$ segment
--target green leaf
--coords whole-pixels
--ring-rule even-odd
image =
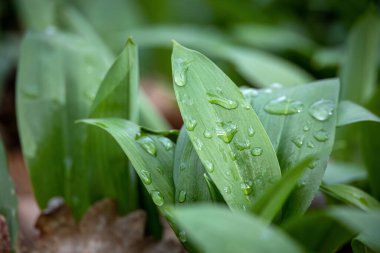
[[[9,231],[11,242],[11,249],[14,253],[16,249],[16,245],[18,230],[17,205],[17,198],[15,192],[14,184],[9,174],[8,170],[6,153],[2,142],[0,138],[0,213],[5,217]]]
[[[380,225],[380,212],[377,210],[371,210],[367,212],[348,208],[332,208],[326,210],[307,214],[303,216],[296,217],[287,221],[281,226],[286,232],[312,252],[335,252],[353,237],[358,234],[361,242],[372,249],[376,252],[380,250],[380,236],[378,232],[378,229]]]
[[[340,101],[338,109],[338,113],[337,126],[342,126],[351,124],[359,122],[367,121],[380,122],[380,117],[367,110],[367,109],[359,105],[349,101]]]
[[[182,207],[174,209],[174,220],[182,227],[186,234],[187,239],[195,244],[199,248],[201,252],[210,253],[218,252],[223,253],[237,252],[241,253],[250,252],[279,252],[290,253],[305,252],[298,244],[281,231],[273,227],[269,226],[258,218],[254,216],[239,212],[232,212],[225,208],[207,205],[195,205],[197,206]]]
[[[362,241],[362,240],[361,236],[359,236],[355,238],[351,241],[351,246],[354,253],[377,253],[365,245]]]
[[[155,108],[153,106],[146,96],[142,93],[140,97],[140,104],[139,123],[140,125],[152,129],[161,131],[169,129],[169,123],[161,116],[159,111]]]
[[[376,198],[380,201],[380,178],[379,161],[380,139],[380,128],[378,123],[374,122],[366,122],[361,125],[361,149],[364,162],[366,168],[368,173],[368,179],[372,194]],[[372,97],[369,103],[368,107],[375,113],[379,115],[380,113],[380,88],[378,88],[376,92]]]
[[[131,162],[144,185],[150,194],[156,205],[163,209],[168,205],[174,204],[174,190],[172,174],[173,162],[173,152],[174,144],[168,138],[157,135],[145,133],[135,124],[127,120],[112,118],[105,118],[103,119],[91,119],[81,120],[81,122],[99,127],[109,133],[115,139]]]
[[[177,141],[175,150],[173,174],[175,189],[175,204],[198,202],[203,202],[211,201],[211,198],[207,184],[204,178],[205,169],[198,156],[189,138],[185,127],[183,127],[180,132]]]
[[[299,163],[293,168],[283,175],[281,179],[266,190],[262,197],[260,197],[256,203],[253,208],[253,212],[257,214],[261,218],[266,221],[271,222],[275,216],[281,209],[283,205],[286,201],[288,197],[302,175],[314,159],[310,158],[306,158]]]
[[[190,138],[206,170],[220,191],[228,205],[234,209],[250,209],[252,205],[268,186],[280,177],[280,170],[275,153],[268,137],[256,114],[245,101],[239,90],[231,80],[213,63],[200,53],[183,47],[176,42],[173,49],[172,64],[175,94]]]
[[[73,35],[58,32],[51,29],[42,33],[36,32],[27,34],[22,45],[17,80],[17,118],[23,152],[29,169],[36,199],[41,208],[45,208],[50,198],[58,196],[65,196],[68,203],[75,201],[66,195],[71,191],[68,187],[71,183],[73,171],[83,171],[81,166],[76,159],[84,159],[80,156],[84,151],[84,145],[85,127],[79,127],[73,122],[78,119],[87,117],[89,112],[91,103],[108,67],[108,62],[97,54],[97,49],[88,44],[85,40]],[[87,175],[83,175],[78,179],[85,180]]]
[[[353,163],[347,163],[334,161],[330,161],[327,166],[325,173],[323,177],[323,182],[327,183],[328,184],[336,184],[349,183],[355,181],[361,180],[365,180],[367,177],[367,173],[365,169],[365,168]]]
[[[336,199],[340,200],[347,204],[357,207],[365,211],[372,209],[380,209],[380,203],[370,195],[360,189],[353,186],[341,184],[334,184],[330,185],[322,184],[321,187],[322,191]]]
[[[320,185],[333,145],[336,125],[336,119],[337,115],[336,110],[338,101],[339,89],[339,82],[335,79],[330,79],[311,83],[306,85],[284,88],[273,88],[261,90],[247,89],[243,89],[242,91],[246,98],[251,104],[258,116],[270,138],[276,152],[283,173],[293,167],[299,162],[308,156],[317,157],[312,163],[299,182],[299,186],[293,191],[283,211],[283,218],[297,214],[303,213],[309,206]]]
[[[377,56],[379,51],[380,29],[380,19],[376,10],[369,9],[355,24],[350,32],[347,44],[344,61],[342,61],[340,77],[341,76],[342,84],[341,97],[345,100],[349,100],[361,104],[367,101],[372,94],[376,86],[377,66]]]

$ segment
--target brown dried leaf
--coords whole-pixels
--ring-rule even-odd
[[[156,241],[149,237],[145,236],[146,214],[143,210],[137,210],[123,217],[117,216],[116,205],[113,201],[106,199],[96,203],[89,209],[80,222],[76,224],[68,207],[62,204],[59,206],[41,214],[37,221],[36,226],[41,234],[32,253],[96,253],[105,252],[122,253],[127,252],[132,253],[143,252],[147,253],[160,252],[169,252],[178,253],[185,252],[179,241],[175,237],[171,229],[165,229],[164,236],[161,241]]]

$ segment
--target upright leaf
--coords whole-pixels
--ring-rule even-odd
[[[339,82],[335,79],[330,79],[311,83],[306,85],[284,88],[271,88],[258,91],[251,89],[242,89],[243,93],[254,109],[263,125],[270,138],[277,155],[282,171],[284,172],[293,167],[299,162],[308,156],[313,156],[317,159],[312,162],[300,181],[298,186],[292,193],[283,213],[284,218],[304,212],[309,206],[320,185],[333,145],[336,125],[336,119],[337,115],[336,111],[339,92]]]
[[[17,198],[15,192],[14,185],[8,171],[7,160],[5,150],[2,142],[0,138],[0,214],[4,216],[6,220],[9,231],[11,242],[11,247],[12,253],[16,251],[16,246],[18,230],[17,205]]]
[[[378,13],[374,10],[370,9],[356,22],[349,35],[345,55],[345,59],[342,63],[340,77],[341,75],[342,85],[341,95],[342,99],[350,100],[357,103],[361,104],[366,101],[372,94],[376,85],[377,65],[377,56],[379,51],[380,31],[380,19]]]
[[[189,138],[186,128],[184,126],[181,130],[177,140],[174,157],[174,161],[173,174],[175,190],[175,202],[180,204],[183,203],[199,202],[204,201],[211,201],[210,193],[208,189],[207,182],[205,181],[204,174],[206,171],[196,152],[192,143]]]
[[[97,49],[88,44],[85,40],[73,35],[58,32],[52,29],[48,29],[44,32],[35,32],[27,34],[22,45],[17,80],[17,112],[18,124],[23,152],[29,169],[36,199],[41,208],[45,208],[50,198],[57,196],[66,196],[67,202],[78,201],[68,196],[69,190],[66,186],[71,184],[73,170],[82,170],[75,162],[76,157],[83,152],[85,128],[76,126],[74,121],[88,116],[92,101],[108,66],[108,61],[97,54]],[[79,180],[87,180],[84,176]]]
[[[243,253],[254,252],[261,252],[265,253],[276,252],[292,253],[305,252],[301,247],[285,234],[281,231],[268,225],[255,216],[237,212],[232,212],[225,208],[207,205],[198,205],[189,207],[181,207],[174,210],[174,220],[185,230],[187,240],[195,243],[202,252],[209,253],[217,252],[222,253],[239,252]]]
[[[337,126],[342,126],[365,121],[380,122],[380,117],[367,110],[367,109],[359,105],[349,101],[340,101],[338,109],[338,113]]]
[[[109,133],[115,139],[131,162],[144,185],[150,194],[155,204],[163,210],[166,206],[174,204],[174,190],[172,173],[173,161],[173,152],[174,144],[168,138],[158,135],[147,133],[141,130],[139,126],[127,120],[112,118],[105,118],[101,119],[90,119],[82,120],[82,122],[99,127]]]
[[[241,209],[250,208],[260,195],[275,181],[280,177],[280,170],[274,150],[266,133],[256,114],[246,102],[236,85],[213,63],[200,53],[183,47],[175,42],[172,57],[172,64],[175,94],[190,138],[206,170],[220,191],[229,206],[234,209]]]

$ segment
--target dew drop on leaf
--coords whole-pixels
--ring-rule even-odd
[[[202,140],[196,137],[194,137],[194,145],[197,150],[201,151],[203,147],[204,144],[203,144]]]
[[[185,126],[188,131],[193,131],[197,125],[197,121],[193,119],[185,119]]]
[[[240,150],[240,151],[248,149],[251,147],[251,143],[247,140],[235,140],[234,144],[235,144],[236,149]]]
[[[214,170],[214,164],[210,161],[206,160],[204,163],[204,165],[206,169],[209,173],[212,173]]]
[[[262,148],[258,147],[255,147],[251,149],[251,155],[255,156],[259,156],[261,155],[263,151]]]
[[[231,192],[231,188],[229,186],[225,186],[223,189],[223,190],[226,194],[230,194]]]
[[[237,132],[238,131],[238,127],[235,123],[229,122],[220,122],[218,127],[216,127],[215,131],[217,136],[223,141],[226,143],[230,143]]]
[[[179,194],[178,200],[181,204],[182,203],[186,200],[186,195],[187,195],[186,191],[182,190],[181,190]]]
[[[306,124],[303,128],[304,133],[305,132],[308,132],[310,129],[311,128],[307,125]]]
[[[307,147],[309,148],[313,148],[316,146],[312,143],[314,142],[309,141],[307,144]]]
[[[180,87],[185,86],[186,82],[186,74],[188,67],[189,63],[185,61],[182,59],[179,58],[175,60],[173,64],[175,65],[173,69],[174,69],[174,74],[173,72],[174,80],[175,84]]]
[[[209,103],[221,106],[222,107],[229,110],[237,108],[238,104],[238,102],[234,100],[230,99],[227,98],[219,94],[216,94],[209,91],[209,92],[206,93]]]
[[[143,183],[148,185],[152,183],[151,173],[150,172],[146,170],[142,170],[140,174],[141,174],[141,178],[143,182]]]
[[[212,132],[210,130],[206,129],[207,130],[204,130],[203,136],[208,139],[211,139],[212,137]]]
[[[144,150],[148,153],[153,156],[157,156],[157,150],[156,146],[154,142],[150,137],[146,136],[138,139],[137,141]]]
[[[299,148],[301,148],[304,142],[304,140],[305,136],[303,135],[300,135],[296,136],[296,137],[292,139],[292,142]]]
[[[250,195],[253,190],[252,186],[252,182],[250,181],[246,182],[242,182],[240,186],[241,189],[245,196],[246,195]]]
[[[285,96],[281,96],[268,102],[263,109],[267,112],[271,114],[280,115],[289,115],[301,112],[303,109],[303,104],[301,101],[289,99]]]
[[[315,119],[319,121],[326,121],[333,113],[335,107],[334,102],[333,102],[330,100],[320,99],[322,100],[317,101],[312,105],[310,106],[309,111],[310,115]]]
[[[174,146],[173,142],[169,139],[165,137],[160,137],[159,139],[160,143],[164,146],[165,150],[169,151],[170,150],[174,147]]]
[[[179,167],[180,171],[184,171],[186,168],[186,164],[182,162],[182,164],[181,162]]]
[[[185,231],[180,231],[178,235],[179,239],[182,243],[185,243],[187,240],[187,236]]]
[[[164,199],[159,191],[152,191],[151,194],[152,199],[155,204],[160,207],[161,206],[164,204]]]
[[[249,127],[248,130],[248,134],[251,138],[252,137],[255,135],[255,131],[253,127]]]
[[[320,142],[324,142],[328,140],[329,139],[329,135],[327,131],[323,130],[321,130],[319,131],[314,134],[314,138],[318,141]]]

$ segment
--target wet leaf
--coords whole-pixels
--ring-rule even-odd
[[[230,207],[234,209],[249,209],[261,194],[274,182],[280,178],[280,170],[274,150],[266,133],[256,114],[246,102],[236,85],[213,63],[200,53],[183,47],[175,42],[172,58],[174,89],[186,129],[193,144],[207,172]],[[253,130],[255,132],[254,136],[249,133]],[[256,152],[259,148],[261,152]],[[225,191],[226,187],[230,190]]]

